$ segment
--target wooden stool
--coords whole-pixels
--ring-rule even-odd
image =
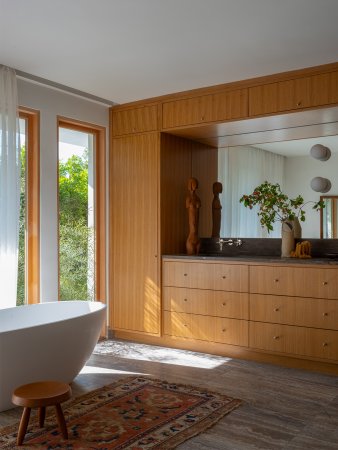
[[[55,405],[58,424],[64,439],[68,439],[67,427],[60,403],[61,403],[67,400],[71,397],[71,389],[69,385],[65,383],[56,381],[41,381],[20,386],[14,390],[12,397],[12,402],[16,405],[25,407],[21,418],[17,439],[17,444],[18,446],[22,445],[27,429],[30,416],[31,408],[38,407],[39,409],[39,425],[42,429],[44,425],[45,414],[47,406]]]

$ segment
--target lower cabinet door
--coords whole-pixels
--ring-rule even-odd
[[[164,334],[174,336],[200,340],[223,343],[248,347],[248,321],[234,319],[206,316],[191,314],[164,311]]]
[[[306,356],[312,358],[320,358],[334,360],[338,360],[338,331],[326,330],[276,324],[253,322],[249,322],[249,347],[253,349],[260,349],[274,352],[285,353],[291,356]]]

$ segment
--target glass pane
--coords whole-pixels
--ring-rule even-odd
[[[20,207],[19,230],[19,243],[18,266],[17,295],[17,306],[25,304],[25,274],[26,270],[25,245],[26,216],[26,120],[21,118],[19,119],[20,133],[21,161],[21,174],[20,197]]]
[[[93,135],[60,127],[59,132],[59,264],[60,300],[94,300],[94,175],[94,162]]]

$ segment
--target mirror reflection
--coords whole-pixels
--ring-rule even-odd
[[[327,238],[336,239],[338,236],[338,196],[321,196],[320,198],[324,201],[325,207],[320,213],[321,238]]]
[[[269,233],[261,227],[256,212],[244,207],[239,201],[242,195],[252,193],[255,187],[266,181],[273,183],[279,183],[283,192],[290,198],[294,198],[300,195],[304,198],[306,217],[306,221],[301,223],[303,238],[337,238],[336,223],[337,207],[335,210],[337,200],[328,200],[327,213],[321,217],[320,213],[312,209],[313,202],[319,202],[321,194],[312,190],[310,184],[313,177],[322,177],[331,180],[330,199],[337,197],[333,194],[338,194],[338,135],[268,143],[221,148],[218,149],[218,180],[223,186],[223,191],[220,195],[222,210],[221,236],[232,237],[245,237],[256,238],[281,236],[280,223],[276,221],[273,231]],[[331,149],[331,158],[327,161],[315,160],[310,154],[310,149],[316,144],[321,144]]]

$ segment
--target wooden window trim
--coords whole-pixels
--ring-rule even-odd
[[[19,117],[26,120],[27,127],[26,130],[26,145],[27,149],[26,172],[26,245],[25,253],[26,259],[26,272],[25,276],[26,280],[25,299],[28,304],[35,304],[40,302],[40,140],[39,136],[40,120],[40,115],[39,111],[23,107],[19,107]]]
[[[96,152],[95,167],[95,255],[95,299],[106,304],[106,161],[106,131],[105,127],[100,126],[80,121],[59,116],[57,120],[58,131],[60,127],[87,133],[94,134],[94,139]],[[58,210],[59,208],[59,195],[58,197]]]

